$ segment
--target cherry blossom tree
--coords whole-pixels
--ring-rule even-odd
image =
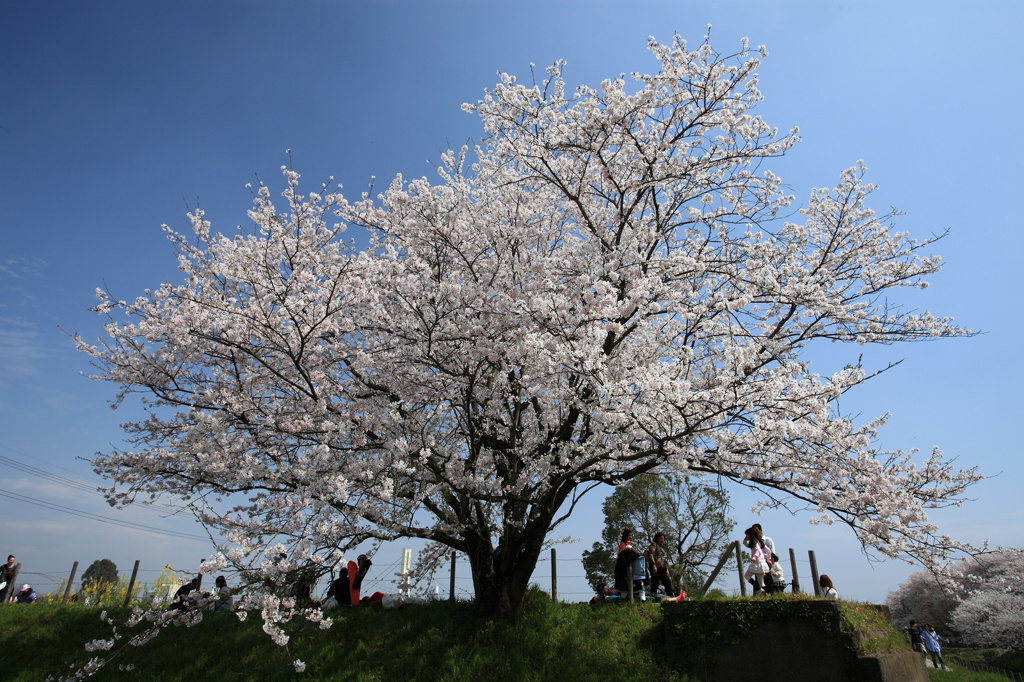
[[[843,521],[868,548],[928,563],[961,546],[928,523],[926,509],[958,503],[977,472],[957,470],[936,451],[918,461],[905,452],[879,452],[873,442],[886,417],[858,425],[835,407],[839,396],[888,368],[865,369],[855,360],[858,346],[967,335],[949,319],[902,307],[895,290],[923,288],[941,261],[929,252],[938,235],[917,241],[869,208],[863,165],[844,170],[832,189],[814,189],[800,208],[766,163],[794,148],[797,132],[780,133],[753,112],[761,98],[756,71],[766,51],[720,54],[706,40],[691,50],[678,35],[671,44],[649,43],[659,70],[570,90],[557,63],[537,82],[521,83],[509,74],[467,110],[480,116],[485,134],[479,145],[443,154],[436,181],[398,177],[379,195],[350,201],[328,186],[304,195],[291,168],[280,209],[267,186],[257,187],[250,228],[228,237],[214,232],[201,211],[190,213],[193,235],[167,233],[178,249],[182,282],[164,284],[129,302],[99,291],[109,341],[79,346],[94,357],[99,378],[121,386],[117,400],[141,393],[149,416],[125,425],[132,447],[98,456],[94,466],[117,483],[109,498],[118,505],[159,493],[184,496],[236,544],[226,559],[237,563],[265,548],[264,568],[329,563],[365,539],[423,538],[466,554],[482,614],[508,616],[520,606],[543,545],[587,491],[662,468],[731,479],[766,490],[773,505],[791,499],[816,510],[815,519]],[[852,344],[851,363],[819,374],[811,369],[809,352],[822,342]]]
[[[937,628],[954,630],[963,643],[970,646],[995,647],[1024,651],[1024,587],[1020,581],[1024,569],[1024,548],[1002,548],[955,562],[935,573],[920,571],[913,574],[900,587],[889,594],[887,601],[897,622],[903,624],[914,618],[921,623],[933,623]]]
[[[894,621],[904,628],[912,619],[921,624],[931,623],[941,632],[948,632],[951,615],[963,593],[962,586],[955,581],[951,582],[940,572],[918,571],[913,573],[897,589],[890,592],[886,600]]]
[[[1018,548],[977,556],[965,561],[962,568],[966,595],[951,614],[951,625],[960,635],[963,642],[971,646],[992,646],[1024,652],[1024,586],[1020,580],[1024,569],[1024,549]]]

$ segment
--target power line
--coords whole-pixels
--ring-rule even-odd
[[[44,462],[45,461],[38,457],[17,449],[6,445],[0,444],[0,448],[24,457],[40,462]],[[77,474],[77,471],[50,462],[46,462],[47,465],[73,474]]]
[[[210,538],[170,530],[160,529],[136,523],[114,519],[48,502],[9,491],[0,489],[0,495],[23,502],[68,514],[101,522],[133,529],[185,539],[199,540],[206,541]]]
[[[106,497],[99,490],[97,486],[48,472],[44,470],[0,454],[0,463],[28,474],[80,491],[101,497]],[[181,508],[162,503],[158,505],[152,504],[142,506],[155,512],[157,506],[176,514],[181,511]],[[0,444],[0,448],[41,462],[39,458],[5,445]],[[66,468],[47,463],[51,466],[68,471]]]
[[[99,494],[96,487],[68,478],[47,472],[43,470],[3,455],[0,455],[0,463],[13,468],[43,479],[82,491],[94,494]],[[9,450],[6,446],[0,446]]]

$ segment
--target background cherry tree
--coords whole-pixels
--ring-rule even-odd
[[[193,235],[167,233],[180,251],[181,283],[167,283],[130,302],[99,291],[110,341],[78,344],[93,356],[101,378],[121,386],[117,401],[140,393],[149,418],[124,425],[134,449],[97,456],[95,467],[118,483],[109,496],[117,504],[164,493],[182,496],[235,544],[224,559],[279,575],[311,566],[325,570],[347,550],[369,539],[424,538],[468,556],[481,614],[509,616],[519,607],[545,540],[587,491],[653,471],[710,474],[763,488],[774,505],[789,499],[816,510],[814,520],[842,520],[870,549],[930,564],[963,547],[928,523],[925,510],[957,503],[977,472],[955,470],[936,450],[918,461],[905,452],[879,452],[872,444],[884,417],[857,425],[835,407],[840,395],[889,367],[864,369],[857,360],[856,344],[886,344],[968,334],[947,319],[905,308],[893,296],[900,288],[922,288],[941,263],[929,250],[937,236],[915,240],[866,205],[871,190],[861,163],[841,172],[833,189],[814,189],[800,205],[766,164],[797,144],[796,130],[781,134],[756,115],[758,53],[720,54],[706,41],[691,50],[679,36],[669,45],[649,44],[659,70],[570,90],[557,64],[526,84],[508,75],[467,110],[480,116],[485,134],[479,145],[443,154],[437,180],[396,178],[379,196],[348,200],[328,186],[302,195],[297,173],[286,167],[283,202],[259,185],[248,228],[228,237],[214,232],[199,209],[191,214]],[[811,369],[812,350],[822,342],[851,344],[848,363],[819,373]]]
[[[952,563],[937,573],[922,571],[914,573],[886,598],[895,621],[904,625],[913,619],[922,624],[930,623],[946,636],[955,634],[962,644],[977,647],[998,647],[1024,652],[1024,586],[1020,583],[1024,567],[1024,548],[1001,548]]]

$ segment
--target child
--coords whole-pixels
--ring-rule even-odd
[[[771,553],[761,538],[759,533],[753,528],[749,528],[745,533],[744,543],[750,550],[751,559],[744,576],[748,581],[753,575],[756,579],[756,595],[766,594],[764,576],[768,573]]]

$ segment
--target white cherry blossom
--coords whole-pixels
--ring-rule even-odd
[[[506,616],[518,609],[546,538],[589,489],[656,470],[714,474],[809,504],[820,520],[843,520],[869,549],[930,564],[965,546],[938,533],[926,510],[958,503],[979,474],[955,469],[941,455],[880,451],[875,441],[885,416],[859,424],[837,411],[837,398],[890,367],[860,367],[858,344],[888,344],[970,334],[947,318],[903,306],[941,267],[933,236],[918,240],[893,228],[897,214],[874,213],[862,163],[841,172],[834,187],[813,189],[802,204],[766,166],[797,145],[796,131],[781,133],[757,115],[759,54],[722,55],[706,41],[692,50],[679,37],[669,45],[649,43],[658,71],[567,90],[557,62],[539,84],[505,75],[480,101],[463,107],[480,117],[485,136],[478,146],[444,153],[435,179],[397,177],[379,196],[350,201],[327,187],[302,195],[297,172],[284,167],[286,187],[279,202],[262,183],[256,190],[251,229],[218,235],[200,210],[191,213],[192,235],[166,232],[178,249],[182,278],[127,302],[100,290],[97,311],[109,317],[107,342],[79,344],[99,365],[98,377],[120,386],[117,401],[141,393],[149,416],[125,425],[133,447],[98,456],[94,466],[117,484],[108,494],[117,505],[166,493],[186,498],[236,545],[223,554],[236,567],[259,571],[268,585],[285,585],[304,566],[325,572],[361,541],[423,538],[468,555],[481,611]],[[260,608],[272,638],[288,641],[277,624],[296,610],[270,588]],[[820,372],[808,359],[822,342],[849,343],[849,365]]]

